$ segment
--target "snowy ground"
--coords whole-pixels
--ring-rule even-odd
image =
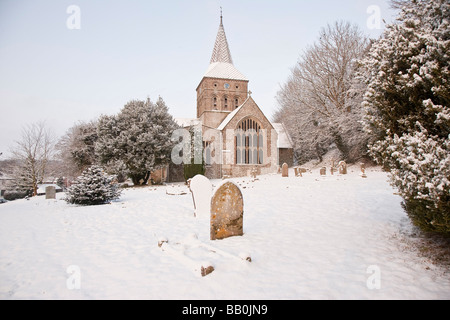
[[[349,175],[320,177],[317,170],[304,174],[304,178],[295,178],[291,170],[289,179],[274,175],[261,176],[256,182],[248,178],[232,179],[240,183],[244,198],[244,236],[218,241],[209,241],[208,219],[194,218],[191,194],[168,195],[186,187],[150,187],[125,190],[120,200],[109,205],[86,207],[69,205],[61,199],[65,194],[57,194],[58,200],[45,200],[44,196],[0,204],[0,299],[450,299],[450,276],[448,272],[422,258],[415,252],[405,248],[404,241],[411,226],[400,205],[401,200],[388,184],[386,174],[372,168],[367,171],[368,179],[361,178],[357,169],[350,169]],[[215,268],[214,272],[202,278],[198,268],[203,261],[209,261]],[[239,253],[250,253],[252,262],[239,259]],[[159,247],[157,242],[165,238],[170,242]]]

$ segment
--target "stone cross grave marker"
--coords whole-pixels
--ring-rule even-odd
[[[244,210],[243,196],[241,191],[237,185],[230,181],[227,181],[216,189],[211,199],[211,207],[210,236],[210,240],[217,240],[235,236],[243,236],[243,216]]]
[[[46,199],[56,199],[56,188],[53,186],[47,186],[45,189]]]
[[[209,179],[202,175],[197,175],[191,179],[190,178],[189,185],[189,189],[192,194],[194,205],[194,216],[204,218],[210,216],[210,207],[212,191],[212,185]]]

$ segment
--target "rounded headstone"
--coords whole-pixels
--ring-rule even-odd
[[[241,191],[237,185],[230,181],[227,181],[216,189],[211,199],[211,216],[210,239],[212,240],[223,239],[234,236],[243,236],[243,196]]]
[[[282,177],[288,177],[289,175],[289,168],[287,164],[285,162],[282,166]]]
[[[210,214],[210,207],[212,191],[212,185],[209,179],[202,175],[197,175],[191,179],[189,184],[189,188],[192,194],[194,203],[195,213],[196,217],[208,217]]]

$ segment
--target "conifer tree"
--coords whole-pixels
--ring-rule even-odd
[[[450,233],[450,72],[449,68],[450,38],[450,3],[444,0],[412,0],[404,2],[397,23],[388,26],[383,37],[373,45],[367,58],[363,62],[368,88],[364,98],[364,106],[366,110],[366,129],[374,139],[370,147],[371,154],[378,162],[391,171],[392,184],[397,187],[404,200],[403,206],[414,223],[425,230]]]
[[[93,165],[82,173],[67,190],[65,200],[69,203],[83,205],[96,205],[108,203],[120,197],[121,191],[118,184],[116,182],[116,176],[107,174],[100,166]]]
[[[155,104],[149,100],[145,101],[135,100],[128,102],[117,116],[103,116],[99,119],[98,130],[98,138],[95,149],[101,163],[117,172],[125,172],[132,180],[135,185],[143,185],[147,184],[151,171],[159,168],[169,163],[171,151],[173,147],[174,143],[171,139],[172,132],[178,127],[168,111],[168,108],[162,98],[160,97]]]

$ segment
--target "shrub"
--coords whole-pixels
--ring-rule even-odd
[[[73,185],[68,188],[67,191],[65,200],[69,203],[83,205],[96,205],[108,203],[120,197],[121,192],[120,187],[116,180],[116,176],[106,174],[103,169],[99,166],[94,165],[83,172],[81,176],[77,178]]]
[[[19,199],[22,199],[28,196],[31,196],[32,192],[30,190],[26,191],[14,190],[8,190],[4,192],[3,198],[6,200],[11,201]]]
[[[448,0],[418,0],[416,1],[405,1],[396,23],[387,26],[383,37],[372,44],[368,57],[361,62],[366,71],[365,77],[368,87],[363,104],[366,109],[366,129],[374,139],[369,146],[370,155],[386,169],[390,170],[392,185],[396,187],[404,200],[403,206],[413,222],[423,230],[450,234],[450,215],[449,211],[450,189],[450,88],[449,52],[450,48],[449,35],[450,7]]]
[[[197,175],[204,175],[205,173],[205,168],[204,164],[185,164],[184,167],[184,175],[185,181],[192,178]]]

